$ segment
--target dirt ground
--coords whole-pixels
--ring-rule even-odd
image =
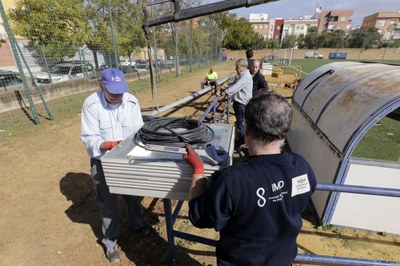
[[[38,131],[23,137],[15,137],[0,141],[0,265],[109,265],[99,241],[101,237],[100,206],[93,198],[91,178],[89,174],[89,160],[84,147],[80,140],[80,117],[78,113],[74,119],[42,123]],[[300,253],[382,260],[400,261],[400,237],[390,235],[336,228],[317,228],[314,222],[304,218],[304,225],[298,240]],[[153,229],[149,237],[140,237],[129,229],[125,218],[122,219],[122,230],[118,245],[121,252],[121,265],[155,266],[168,264],[168,251],[164,211],[162,200],[144,197],[142,202],[145,222]],[[216,265],[213,247],[177,238],[175,242],[177,265]],[[204,76],[200,73],[171,84],[158,91],[158,101],[161,106],[182,98],[200,89],[199,83]],[[183,207],[173,229],[217,239],[218,235],[212,230],[198,230],[193,228],[187,218],[187,202]],[[185,108],[175,109],[173,116],[191,115],[196,108],[201,115],[205,108],[210,93],[197,100],[188,104]],[[150,90],[137,94],[144,114],[152,110],[153,104]],[[270,82],[279,93],[291,95],[291,91],[279,87],[285,82],[272,80]],[[216,69],[220,77],[224,77],[234,69],[233,63],[230,69]],[[124,204],[121,204],[121,214],[125,212]],[[172,200],[173,206],[178,202]]]

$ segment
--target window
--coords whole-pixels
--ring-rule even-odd
[[[380,27],[384,27],[386,22],[386,20],[378,20],[378,24]]]
[[[71,75],[75,75],[83,72],[81,66],[77,66],[73,67],[72,72],[71,70]]]
[[[340,21],[345,22],[346,21],[346,17],[344,16],[340,18]]]

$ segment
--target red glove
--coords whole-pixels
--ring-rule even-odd
[[[115,147],[121,142],[119,141],[107,141],[106,144],[106,148],[107,150],[111,150]]]
[[[187,154],[183,155],[183,159],[189,164],[192,166],[193,170],[193,174],[205,174],[203,162],[199,155],[194,151],[190,145],[187,145],[186,148]]]

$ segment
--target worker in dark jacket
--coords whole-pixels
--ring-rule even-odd
[[[249,69],[250,74],[253,74],[253,65],[254,61],[253,56],[253,51],[252,49],[248,49],[247,51],[246,49],[246,56],[248,67],[248,71]]]
[[[186,147],[188,154],[182,157],[193,167],[193,175],[189,193],[189,218],[194,226],[200,228],[213,228],[220,232],[220,238],[217,244],[216,251],[218,265],[250,265],[287,266],[291,264],[297,255],[297,246],[296,239],[302,226],[301,213],[306,207],[310,198],[316,187],[316,180],[310,165],[300,155],[281,151],[291,122],[292,112],[290,105],[283,97],[273,94],[263,94],[250,100],[246,107],[245,116],[245,140],[248,147],[250,156],[248,160],[241,163],[216,172],[209,178],[205,178],[203,162],[190,146]]]
[[[260,60],[254,60],[253,65],[253,89],[252,93],[253,97],[255,97],[260,93],[268,93],[269,91],[269,89],[267,81],[266,81],[264,76],[260,71],[260,64],[261,64]]]

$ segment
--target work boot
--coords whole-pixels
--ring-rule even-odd
[[[111,263],[115,263],[120,261],[120,255],[118,251],[117,251],[115,247],[111,249],[107,249],[106,254],[106,255],[108,259]]]

